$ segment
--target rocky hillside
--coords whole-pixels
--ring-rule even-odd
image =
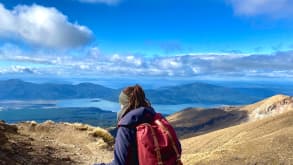
[[[111,161],[112,157],[112,153],[113,137],[105,130],[99,128],[81,124],[55,123],[48,121],[44,123],[38,124],[34,122],[27,122],[14,125],[8,125],[3,122],[0,122],[0,164],[6,165],[15,164],[31,165],[42,164],[91,164],[95,162],[106,161]]]
[[[249,120],[252,121],[253,121],[265,118],[271,116],[273,116],[292,110],[293,106],[293,97],[282,95],[275,95],[275,96],[268,98],[257,103],[242,107],[241,110],[247,111],[249,114]]]

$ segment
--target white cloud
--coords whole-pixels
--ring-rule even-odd
[[[19,73],[33,74],[38,73],[35,70],[35,69],[28,67],[24,66],[12,65],[13,66],[5,67],[1,67],[0,70],[0,74],[4,74]]]
[[[12,66],[11,69],[11,71],[15,72],[28,73],[34,73],[33,69],[23,66]]]
[[[119,54],[115,54],[111,56],[110,59],[110,60],[114,62],[120,60],[121,59]]]
[[[140,66],[142,63],[141,59],[137,58],[133,56],[127,56],[126,58],[126,62],[132,64],[136,66]]]
[[[92,57],[97,59],[101,54],[101,52],[99,48],[95,46],[95,47],[90,48],[87,53],[88,55]]]
[[[15,38],[20,39],[28,43],[44,47],[61,49],[78,47],[86,44],[91,41],[92,37],[92,32],[86,27],[80,25],[76,23],[70,23],[65,15],[64,15],[55,8],[44,7],[39,5],[25,6],[27,5],[17,5],[13,10],[6,9],[0,2],[0,36],[8,38]]]
[[[164,59],[160,59],[158,64],[156,64],[163,68],[175,68],[173,69],[179,68],[183,65],[182,64],[180,60],[179,61],[173,58],[168,58]]]
[[[112,55],[109,59],[110,61],[122,66],[123,65],[128,66],[130,65],[135,66],[137,67],[142,65],[143,63],[141,59],[132,55],[124,56],[117,54]]]
[[[250,16],[264,15],[267,16],[274,18],[284,18],[289,17],[293,15],[293,1],[289,0],[228,0],[229,3],[231,3],[234,9],[235,13],[239,15]]]
[[[198,67],[191,67],[192,71],[196,74],[200,73],[200,68]]]
[[[60,54],[38,54],[32,55],[12,45],[0,47],[0,73],[38,73],[38,75],[65,75],[74,77],[79,75],[93,77],[98,75],[103,76],[180,76],[187,77],[191,76],[206,77],[286,77],[293,78],[293,51],[282,52],[278,52],[274,54],[260,55],[242,55],[228,54],[224,55],[220,54],[196,55],[196,54],[165,57],[148,57],[133,55],[129,55],[113,54],[112,56],[99,54],[98,60],[95,56],[75,56]],[[98,48],[94,47],[88,50],[97,49]],[[17,53],[12,55],[10,52]]]
[[[120,0],[79,0],[80,2],[87,3],[101,3],[109,5],[115,5],[119,3],[120,2],[122,1]]]

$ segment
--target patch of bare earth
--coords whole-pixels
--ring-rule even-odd
[[[2,122],[0,124],[0,164],[6,165],[15,164],[35,165],[38,164],[92,164],[96,162],[107,162],[111,161],[113,156],[112,153],[114,139],[108,132],[100,128],[92,127],[88,125],[63,123],[54,123],[49,121],[39,124],[32,122],[27,122],[14,125],[8,125]]]

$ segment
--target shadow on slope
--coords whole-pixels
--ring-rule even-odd
[[[178,136],[182,139],[199,135],[207,133],[216,130],[236,125],[247,120],[248,115],[247,111],[240,111],[238,107],[224,107],[220,108],[213,108],[207,109],[193,108],[189,108],[179,112],[167,117],[169,121],[175,129]]]

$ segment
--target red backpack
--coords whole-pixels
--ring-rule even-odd
[[[137,131],[136,136],[137,134],[137,140],[138,154],[139,164],[142,165],[182,165],[181,159],[181,154],[180,143],[173,128],[165,118],[161,114],[157,113],[154,118],[153,122],[149,123],[142,123],[136,127]]]

